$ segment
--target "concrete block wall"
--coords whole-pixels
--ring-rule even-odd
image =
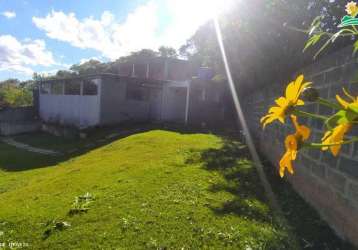
[[[38,117],[36,110],[31,106],[28,107],[6,108],[0,110],[0,122],[8,122],[25,121],[37,119],[37,115]]]
[[[9,136],[24,133],[28,133],[38,131],[40,128],[40,124],[37,113],[34,107],[19,107],[15,108],[7,108],[0,110],[0,136]]]
[[[339,157],[335,157],[329,152],[324,152],[316,150],[306,150],[300,151],[298,159],[294,162],[295,173],[292,177],[286,172],[286,177],[302,197],[309,202],[340,236],[358,246],[358,143],[343,146]],[[246,118],[258,148],[263,154],[276,167],[284,152],[284,140],[286,136],[294,131],[290,123],[283,125],[277,122],[269,125],[264,132],[260,125],[260,119],[274,103],[274,100],[283,94],[287,83],[303,72],[306,79],[313,82],[314,86],[319,90],[321,97],[334,100],[337,93],[343,96],[342,87],[346,88],[353,96],[358,96],[358,58],[352,58],[352,47],[349,47],[321,59],[303,69],[286,82],[280,83],[267,83],[267,87],[258,89],[244,100],[246,111]],[[311,139],[319,143],[324,133],[324,127],[321,121],[304,118],[299,118],[299,123],[308,125],[312,130]],[[317,104],[311,103],[305,107],[306,111],[318,111],[322,114],[329,115],[333,113],[331,109]],[[348,136],[358,135],[358,131],[356,127]]]
[[[18,121],[16,122],[0,122],[0,135],[3,136],[10,136],[25,133],[29,133],[39,131],[41,127],[41,125],[40,121]]]

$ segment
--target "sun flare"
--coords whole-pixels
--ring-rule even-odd
[[[196,23],[200,23],[202,24],[211,19],[217,15],[226,11],[230,9],[234,4],[235,0],[209,0],[211,1],[203,0],[183,0],[179,1],[175,0],[168,0],[172,10],[175,10],[175,15],[181,15],[184,19],[188,17],[192,17],[187,21]]]

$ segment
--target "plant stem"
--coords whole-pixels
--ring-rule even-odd
[[[312,148],[317,148],[328,147],[342,145],[348,144],[356,142],[358,142],[358,137],[353,137],[352,139],[347,141],[343,141],[340,143],[327,144],[313,143],[304,144],[303,147]]]
[[[357,35],[358,31],[356,27],[354,26],[356,25],[352,25],[353,28],[355,32],[354,35]]]
[[[327,100],[322,98],[318,98],[317,103],[318,101],[318,103],[331,108],[334,109],[341,109],[341,107],[337,104],[331,102]]]
[[[318,119],[323,120],[327,120],[328,118],[328,117],[320,115],[310,113],[295,109],[292,113],[295,115],[303,117]]]

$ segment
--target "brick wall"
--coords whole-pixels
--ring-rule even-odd
[[[336,158],[332,156],[330,152],[323,152],[315,150],[306,150],[299,152],[299,158],[295,162],[295,175],[291,176],[286,176],[301,196],[317,209],[320,214],[342,238],[349,240],[358,246],[358,142],[353,145],[347,145],[343,146],[340,156]],[[271,124],[263,131],[258,120],[267,112],[269,106],[273,105],[275,99],[283,94],[286,85],[291,79],[284,83],[267,83],[266,87],[258,89],[244,100],[246,111],[246,117],[260,152],[276,166],[284,151],[283,142],[287,134],[294,132],[290,124],[282,125],[278,123]],[[336,93],[342,94],[342,87],[346,87],[353,95],[358,96],[358,58],[352,58],[352,48],[349,47],[330,55],[303,69],[293,76],[292,81],[298,74],[303,73],[306,79],[312,81],[322,97],[334,100]],[[316,120],[299,118],[300,124],[308,124],[313,130],[311,137],[315,141],[320,141],[324,132],[322,122]],[[330,109],[317,104],[310,104],[305,107],[306,111],[318,111],[326,115],[333,114]],[[354,129],[349,135],[358,135],[358,130]]]

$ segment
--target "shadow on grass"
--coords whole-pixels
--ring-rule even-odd
[[[219,205],[210,207],[217,215],[232,214],[248,218],[247,219],[271,223],[272,214],[265,197],[265,193],[252,162],[249,161],[250,157],[249,153],[246,147],[238,142],[230,140],[224,140],[222,146],[217,149],[211,149],[201,152],[193,152],[191,157],[187,161],[188,164],[200,164],[209,171],[217,171],[224,177],[224,181],[219,183],[213,183],[209,189],[213,192],[228,192],[234,195],[234,198]],[[302,249],[317,250],[335,250],[339,249],[350,250],[358,249],[339,238],[329,226],[326,222],[322,220],[316,210],[304,201],[285,179],[280,178],[275,167],[265,161],[264,168],[270,182],[292,231],[297,238]]]
[[[224,140],[222,147],[217,149],[211,149],[200,152],[193,153],[191,158],[187,159],[186,163],[191,164],[200,163],[206,169],[210,171],[217,171],[224,177],[224,181],[217,183],[213,183],[210,188],[210,191],[215,192],[227,192],[233,194],[234,198],[223,203],[217,206],[209,206],[217,215],[233,214],[250,219],[263,222],[267,222],[271,221],[270,209],[267,204],[263,189],[261,185],[257,174],[251,161],[247,160],[249,157],[248,151],[246,146],[236,141]]]
[[[137,133],[145,132],[151,130],[153,126],[141,124],[132,124],[130,127],[127,125],[94,129],[88,133],[88,137],[84,139],[76,138],[70,138],[58,137],[42,132],[13,136],[14,140],[37,148],[48,149],[61,153],[57,156],[45,155],[29,152],[0,142],[0,169],[11,172],[30,170],[40,168],[55,166],[60,163],[68,160],[72,158],[80,156],[88,152],[107,145],[119,139],[127,137]]]
[[[163,130],[181,133],[181,134],[210,133],[210,129],[203,129],[199,127],[189,127],[178,124],[169,124],[163,123],[159,124],[147,123],[124,123],[117,126],[97,128],[90,131],[86,131],[88,135],[87,139],[73,138],[66,138],[53,136],[42,132],[30,134],[25,134],[12,137],[17,141],[34,147],[53,150],[61,153],[61,156],[51,156],[28,152],[0,142],[0,169],[11,172],[30,170],[40,168],[55,166],[60,163],[68,160],[72,158],[80,156],[88,152],[107,145],[117,140],[139,133],[147,132],[153,130]]]

